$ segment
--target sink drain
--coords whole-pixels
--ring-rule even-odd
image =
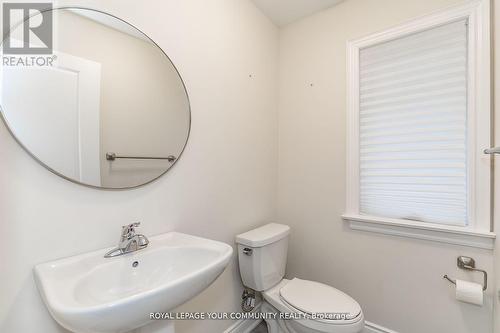
[[[138,261],[134,261],[132,264],[132,265],[134,268],[138,266],[139,264],[139,262]]]

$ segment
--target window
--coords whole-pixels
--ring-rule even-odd
[[[468,225],[467,144],[467,20],[461,20],[384,43],[365,48],[360,50],[360,105],[359,109],[360,153],[360,212],[364,214],[445,224]]]
[[[463,245],[480,243],[482,247],[490,247],[494,236],[490,231],[490,158],[481,152],[490,146],[490,120],[489,7],[487,1],[478,1],[467,5],[453,8],[365,38],[349,43],[349,94],[347,210],[344,218],[350,221],[352,228],[428,239],[436,238],[449,240],[445,233],[468,235],[477,238],[460,239]],[[475,239],[484,236],[490,240]]]

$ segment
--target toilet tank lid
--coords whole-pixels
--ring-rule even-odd
[[[252,247],[262,247],[269,244],[273,243],[287,237],[290,231],[290,227],[282,224],[271,223],[236,236],[236,243],[247,246]]]

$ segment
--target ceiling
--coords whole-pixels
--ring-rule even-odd
[[[278,26],[282,26],[301,18],[335,5],[343,1],[344,0],[252,0],[256,5],[259,8]]]

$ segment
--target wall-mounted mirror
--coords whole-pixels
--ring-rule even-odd
[[[140,31],[124,21],[106,13],[83,8],[61,8],[41,11],[13,25],[2,44],[2,65],[0,69],[0,104],[3,120],[16,140],[40,163],[58,175],[77,183],[99,188],[131,188],[151,182],[167,172],[180,157],[187,142],[190,128],[190,105],[183,81],[169,58],[155,43]],[[24,29],[27,21],[30,29]]]

